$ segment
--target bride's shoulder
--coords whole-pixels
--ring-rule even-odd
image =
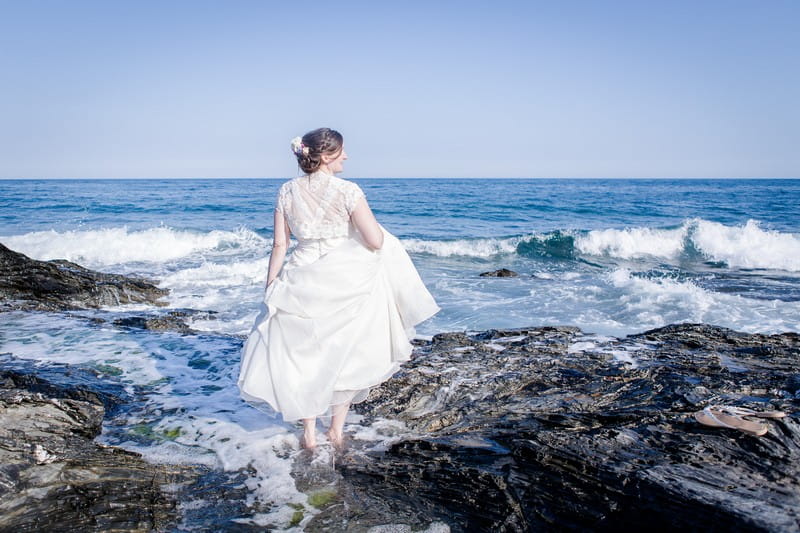
[[[293,187],[296,182],[297,178],[293,178],[283,182],[278,189],[278,197],[285,197]]]
[[[300,177],[293,177],[295,178],[290,178],[285,181],[280,185],[279,189],[281,190],[285,190],[293,186],[299,181]]]
[[[344,190],[352,190],[359,189],[359,186],[355,182],[336,176],[331,179],[334,180],[338,187]]]

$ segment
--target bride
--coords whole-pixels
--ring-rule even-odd
[[[396,372],[401,362],[410,359],[414,326],[440,310],[425,287],[402,244],[378,223],[359,185],[337,177],[347,157],[340,132],[321,127],[291,141],[291,148],[304,174],[286,182],[279,188],[274,213],[274,237],[268,270],[266,290],[260,313],[244,346],[238,385],[244,400],[267,403],[287,421],[304,420],[303,447],[312,448],[316,445],[316,417],[331,416],[327,437],[334,446],[342,446],[344,421],[351,404],[365,400],[371,388],[380,384]],[[284,265],[291,234],[298,242]]]

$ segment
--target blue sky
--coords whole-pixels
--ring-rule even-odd
[[[289,150],[290,138],[322,125],[342,131],[349,156],[344,177],[800,177],[800,1],[668,1],[459,2],[83,1],[0,1],[0,177],[292,177],[298,172]]]

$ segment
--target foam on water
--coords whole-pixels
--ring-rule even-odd
[[[763,309],[771,304],[740,298],[726,302],[729,311],[718,310],[719,300],[736,297],[709,291],[689,282],[647,279],[630,275],[630,271],[618,269],[611,272],[611,286],[628,292],[620,296],[625,308],[622,315],[614,310],[615,304],[606,297],[607,288],[592,282],[594,277],[581,272],[540,270],[533,272],[534,279],[476,281],[470,278],[449,279],[432,272],[434,294],[450,308],[460,308],[461,318],[440,322],[436,327],[447,330],[467,326],[507,327],[541,324],[543,320],[589,327],[591,331],[620,333],[620,324],[630,333],[640,327],[654,327],[672,320],[706,320],[748,331],[765,328],[769,331],[796,328],[791,302],[776,307],[791,307],[780,313]],[[160,286],[170,289],[170,307],[217,311],[216,316],[190,319],[190,325],[198,330],[245,335],[252,325],[263,288],[268,261],[266,240],[250,230],[193,232],[161,227],[136,232],[125,229],[25,234],[18,239],[32,238],[29,254],[43,258],[59,256],[81,261],[80,257],[104,264],[131,258],[142,269],[141,261],[152,260],[152,274],[160,278]],[[630,229],[592,231],[576,238],[575,245],[582,253],[611,254],[625,258],[647,255],[671,258],[679,256],[686,240],[709,259],[748,267],[800,268],[800,241],[792,234],[765,230],[752,221],[739,228],[701,220],[692,220],[673,230]],[[437,258],[447,253],[468,253],[470,243],[480,243],[475,255],[480,257],[496,250],[512,250],[520,239],[435,241]],[[425,270],[425,256],[416,256],[417,263]],[[593,301],[593,308],[580,310]],[[143,245],[148,238],[152,247]],[[16,241],[5,239],[13,247]],[[181,260],[164,259],[181,256]]]
[[[48,313],[44,319],[41,315],[30,315],[19,312],[2,313],[4,326],[0,333],[0,349],[20,358],[90,367],[112,377],[118,377],[131,393],[135,385],[146,385],[157,383],[164,378],[164,374],[145,348],[134,339],[120,335],[118,330],[108,327],[77,328],[74,320],[55,313]]]
[[[593,230],[584,235],[578,236],[575,241],[577,249],[582,253],[590,255],[605,255],[618,258],[627,259],[645,256],[673,259],[677,258],[684,248],[684,241],[689,227],[685,225],[675,229],[662,229],[642,228]]]
[[[206,262],[198,267],[186,268],[161,277],[161,285],[169,288],[174,291],[186,291],[203,292],[209,289],[215,290],[232,286],[247,286],[261,282],[265,282],[268,263],[268,256],[264,258],[252,261],[239,261],[231,263],[224,263]]]
[[[763,229],[758,221],[750,220],[743,226],[726,226],[720,223],[697,219],[692,239],[698,249],[712,260],[725,262],[729,267],[776,269],[796,272],[800,271],[800,236],[793,234]]]
[[[597,346],[594,342],[588,341],[580,341],[571,344],[568,346],[567,353],[578,353],[582,352],[591,351]]]
[[[290,522],[293,510],[288,504],[306,504],[307,496],[297,490],[291,473],[293,457],[299,453],[299,441],[295,433],[282,424],[249,424],[244,421],[217,416],[210,416],[178,414],[164,417],[153,426],[154,433],[177,435],[173,441],[142,445],[132,442],[122,442],[123,447],[137,451],[153,462],[203,464],[229,472],[250,471],[244,482],[248,490],[246,505],[251,506],[263,501],[272,505],[272,510],[267,513],[260,513],[255,521],[265,524],[271,523],[286,524]]]
[[[409,253],[425,253],[443,257],[457,256],[474,257],[488,257],[500,254],[510,254],[515,252],[518,245],[525,237],[502,238],[439,240],[401,239],[403,244]]]
[[[619,291],[618,300],[622,307],[616,312],[618,321],[636,326],[629,333],[681,322],[700,322],[728,327],[747,332],[778,333],[784,331],[797,331],[800,326],[800,302],[786,302],[778,300],[764,300],[747,298],[737,294],[714,292],[702,288],[692,282],[666,278],[651,278],[636,275],[626,268],[619,268],[606,275],[610,285]]]
[[[449,533],[451,530],[449,526],[441,522],[433,522],[425,530],[414,529],[410,526],[405,524],[388,524],[369,527],[366,533]]]
[[[763,229],[758,221],[751,220],[740,226],[730,226],[702,219],[687,219],[679,227],[669,228],[635,227],[619,229],[611,228],[587,231],[561,230],[549,233],[511,237],[441,240],[406,239],[402,241],[410,252],[430,254],[441,257],[467,257],[486,258],[499,255],[520,254],[567,259],[576,253],[586,256],[599,256],[617,259],[655,258],[676,263],[692,251],[699,252],[705,260],[723,262],[732,268],[756,268],[782,270],[793,272],[800,271],[800,235]],[[539,273],[542,278],[549,274]]]
[[[576,237],[576,246],[581,253],[589,255],[603,255],[616,258],[629,259],[648,256],[675,261],[692,249],[700,253],[705,259],[724,263],[731,268],[756,268],[782,270],[793,272],[800,271],[800,237],[794,234],[763,229],[758,221],[750,220],[740,226],[730,226],[701,219],[692,219],[684,222],[680,227],[672,229],[637,228],[594,230]]]
[[[89,267],[98,267],[136,262],[162,263],[186,257],[201,252],[213,251],[224,254],[237,253],[244,249],[266,249],[267,241],[251,230],[241,228],[235,231],[212,230],[208,232],[180,230],[162,226],[143,230],[132,231],[125,227],[117,227],[81,231],[71,230],[60,232],[52,230],[0,237],[3,243],[10,248],[38,260],[65,259]]]
[[[196,329],[242,334],[251,325],[255,314],[246,318],[237,310],[236,303],[247,302],[255,304],[263,292],[266,282],[269,257],[253,260],[235,261],[227,263],[206,261],[199,266],[182,268],[161,276],[159,286],[170,290],[169,299],[171,307],[214,310],[221,314],[213,320],[191,320],[191,325]]]
[[[385,451],[393,444],[405,438],[413,437],[418,435],[410,430],[402,421],[379,418],[367,426],[362,425],[356,426],[356,431],[352,434],[352,438],[369,443],[369,449],[373,451]]]
[[[677,273],[641,272],[621,267],[599,272],[586,271],[579,276],[527,276],[522,273],[516,278],[477,278],[477,274],[460,278],[440,276],[435,271],[428,275],[435,280],[430,286],[442,310],[419,329],[433,332],[469,329],[476,330],[530,326],[575,325],[588,332],[619,337],[676,322],[705,322],[743,331],[772,333],[800,330],[800,301],[748,297],[746,293],[724,292],[702,287],[690,278],[681,277]]]

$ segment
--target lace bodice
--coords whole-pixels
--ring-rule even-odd
[[[364,194],[357,184],[320,171],[311,174],[298,177],[283,184],[279,190],[275,209],[283,213],[289,225],[290,230],[299,241],[347,236],[349,232],[350,215],[356,204]]]

